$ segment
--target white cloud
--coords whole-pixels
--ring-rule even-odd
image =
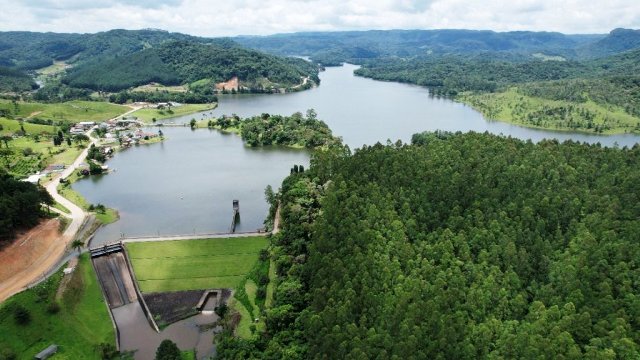
[[[95,32],[118,28],[132,29],[157,28],[204,36],[222,36],[244,34],[268,34],[282,32],[381,29],[437,29],[444,28],[487,29],[499,31],[521,30],[554,31],[569,33],[605,33],[616,27],[640,28],[640,2],[633,0],[610,0],[604,3],[582,0],[512,0],[508,2],[501,0],[266,0],[236,0],[220,1],[198,0],[117,0],[95,1],[73,0],[0,0],[0,31],[19,30],[69,32]]]

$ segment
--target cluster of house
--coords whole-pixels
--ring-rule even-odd
[[[159,136],[159,133],[149,132],[145,132],[141,129],[137,129],[136,131],[128,133],[120,137],[121,146],[125,147],[129,147],[133,145],[138,143],[143,140],[148,140]]]
[[[149,107],[159,109],[163,109],[173,107],[177,107],[182,105],[182,104],[175,102],[158,102],[160,103],[152,104],[148,104],[147,107]]]
[[[70,134],[75,135],[83,134],[88,130],[95,126],[97,124],[94,122],[81,122],[77,123],[69,130]]]

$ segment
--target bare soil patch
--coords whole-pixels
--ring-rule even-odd
[[[239,89],[239,81],[237,77],[233,77],[233,78],[229,80],[226,82],[221,82],[216,84],[215,86],[216,90],[226,90],[228,91],[233,90],[238,91]]]
[[[50,267],[43,268],[38,264],[41,264],[45,258],[49,257],[51,249],[56,246],[61,237],[59,230],[60,222],[56,219],[49,219],[43,221],[37,226],[30,230],[18,235],[14,242],[0,250],[0,284],[5,284],[8,280],[30,268],[31,272],[41,269],[40,273],[46,272]]]

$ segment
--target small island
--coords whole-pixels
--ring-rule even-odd
[[[264,114],[258,116],[242,119],[235,115],[231,116],[224,116],[214,119],[197,122],[192,118],[190,128],[205,127],[239,134],[247,145],[252,147],[276,145],[297,148],[319,149],[326,148],[343,143],[341,138],[334,136],[326,123],[318,119],[315,110],[309,109],[304,116],[300,111],[289,116]]]

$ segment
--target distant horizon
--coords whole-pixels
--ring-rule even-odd
[[[629,0],[610,0],[606,3],[575,0],[559,3],[553,0],[520,0],[509,2],[498,0],[378,0],[372,4],[369,0],[277,0],[267,1],[249,0],[212,3],[206,0],[106,0],[95,2],[80,0],[25,0],[18,2],[0,0],[3,10],[0,14],[0,31],[23,31],[69,33],[94,33],[117,29],[163,28],[168,31],[205,37],[260,36],[306,32],[331,32],[408,29],[413,30],[440,30],[453,29],[504,32],[523,31],[560,33],[570,35],[605,34],[615,28],[640,29],[640,2]]]
[[[150,28],[114,28],[90,32],[76,32],[20,30],[0,30],[0,33],[5,32],[20,32],[43,33],[90,35],[120,30],[127,31],[155,31],[171,33],[175,33],[197,37],[214,39],[219,38],[248,37],[265,37],[281,35],[301,34],[310,33],[345,33],[368,32],[416,31],[464,31],[483,32],[506,33],[552,33],[570,36],[575,36],[606,35],[617,29],[636,31],[640,31],[640,29],[619,27],[613,28],[608,31],[596,33],[568,33],[556,31],[544,30],[503,30],[481,29],[453,28],[432,28],[428,29],[414,28],[404,28],[382,29],[377,28],[350,30],[314,30],[285,32],[262,34],[252,34],[244,33],[229,35],[212,36],[202,35],[198,35],[180,31],[175,31],[159,28]]]

